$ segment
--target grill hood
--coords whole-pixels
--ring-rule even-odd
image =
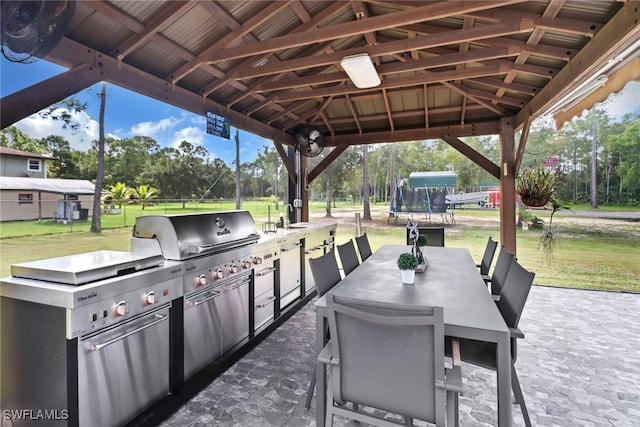
[[[172,260],[183,260],[203,255],[209,255],[246,245],[256,243],[259,238],[254,220],[248,211],[238,210],[196,214],[172,215],[153,215],[138,217],[133,230],[133,238],[156,239],[159,243],[164,258]]]

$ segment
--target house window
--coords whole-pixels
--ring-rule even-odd
[[[33,202],[33,194],[29,193],[20,193],[18,196],[18,203],[21,204],[32,204]]]
[[[37,159],[28,159],[28,170],[31,171],[41,171],[41,160]]]

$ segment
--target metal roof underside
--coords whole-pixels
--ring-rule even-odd
[[[93,195],[95,191],[94,184],[86,180],[62,179],[34,178],[12,177],[1,176],[0,179],[0,190],[40,191],[49,193],[66,194],[84,194]]]
[[[45,59],[65,66],[89,82],[105,80],[202,115],[209,111],[231,118],[231,125],[290,146],[297,131],[305,125],[318,126],[331,146],[496,134],[502,118],[513,118],[513,127],[518,128],[593,75],[612,58],[640,38],[639,3],[613,0],[397,1],[238,1],[78,1],[70,32]],[[343,56],[368,52],[383,83],[372,89],[356,89],[339,65]]]

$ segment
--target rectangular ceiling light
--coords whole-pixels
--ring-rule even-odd
[[[379,86],[381,81],[371,59],[367,53],[345,56],[339,63],[357,88],[369,88]]]

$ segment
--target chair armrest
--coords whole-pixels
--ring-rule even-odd
[[[331,349],[331,342],[327,343],[318,356],[318,362],[325,364],[339,365],[339,358],[333,357]]]
[[[494,302],[499,302],[501,298],[501,296],[499,295],[492,295]]]
[[[491,282],[491,276],[487,275],[482,275],[482,279],[483,279],[485,283],[490,282]]]
[[[460,343],[459,338],[452,338],[452,356],[454,368],[456,366],[461,366],[461,358]]]
[[[509,328],[510,336],[513,338],[524,338],[525,336],[523,332],[518,328]]]

